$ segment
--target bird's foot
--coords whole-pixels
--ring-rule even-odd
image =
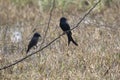
[[[64,35],[67,33],[64,31],[63,34]]]

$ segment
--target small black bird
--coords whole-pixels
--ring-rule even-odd
[[[30,42],[29,43],[27,51],[27,54],[32,47],[37,45],[39,38],[40,37],[42,36],[40,34],[36,32],[36,34],[35,32]]]
[[[60,20],[60,26],[63,31],[66,32],[68,39],[68,45],[69,45],[71,41],[77,46],[79,45],[73,40],[72,36],[72,32],[68,30],[70,30],[70,27],[68,23],[67,24],[67,19],[64,17],[63,16]]]

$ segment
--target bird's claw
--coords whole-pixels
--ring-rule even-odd
[[[64,31],[63,34],[64,35],[67,33]]]

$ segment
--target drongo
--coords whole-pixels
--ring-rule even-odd
[[[29,43],[27,51],[27,54],[32,47],[37,45],[39,38],[40,37],[42,36],[40,34],[36,32],[36,34],[35,32],[30,42]]]
[[[61,17],[60,20],[60,26],[63,31],[67,34],[68,40],[68,45],[69,45],[71,41],[77,46],[79,45],[73,40],[72,36],[72,32],[70,31],[70,27],[68,23],[66,18],[65,17]]]

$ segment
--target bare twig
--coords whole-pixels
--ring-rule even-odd
[[[57,40],[62,36],[64,35],[62,34],[60,35],[49,43],[43,47],[41,48],[37,51],[28,55],[27,56],[22,58],[22,59],[17,60],[17,61],[10,64],[2,67],[1,69],[0,67],[0,70],[6,69],[21,62],[28,58],[29,57],[35,54],[37,54],[37,52],[39,52],[43,50],[49,46],[50,45]],[[88,11],[78,23],[75,27],[70,30],[72,30],[79,26],[79,25],[85,18],[97,5],[99,3],[100,3],[101,0],[100,0]]]
[[[49,27],[52,16],[52,13],[54,9],[55,5],[55,0],[53,0],[53,4],[51,10],[50,9],[50,14],[47,27],[45,31],[45,34],[43,40],[41,44],[41,48],[40,46],[41,49],[43,43],[45,42],[45,38],[46,38]]]
[[[79,25],[85,18],[89,13],[90,15],[90,13],[98,4],[99,3],[102,1],[100,0],[87,12],[77,24],[76,26],[71,29],[72,30],[79,26]]]

